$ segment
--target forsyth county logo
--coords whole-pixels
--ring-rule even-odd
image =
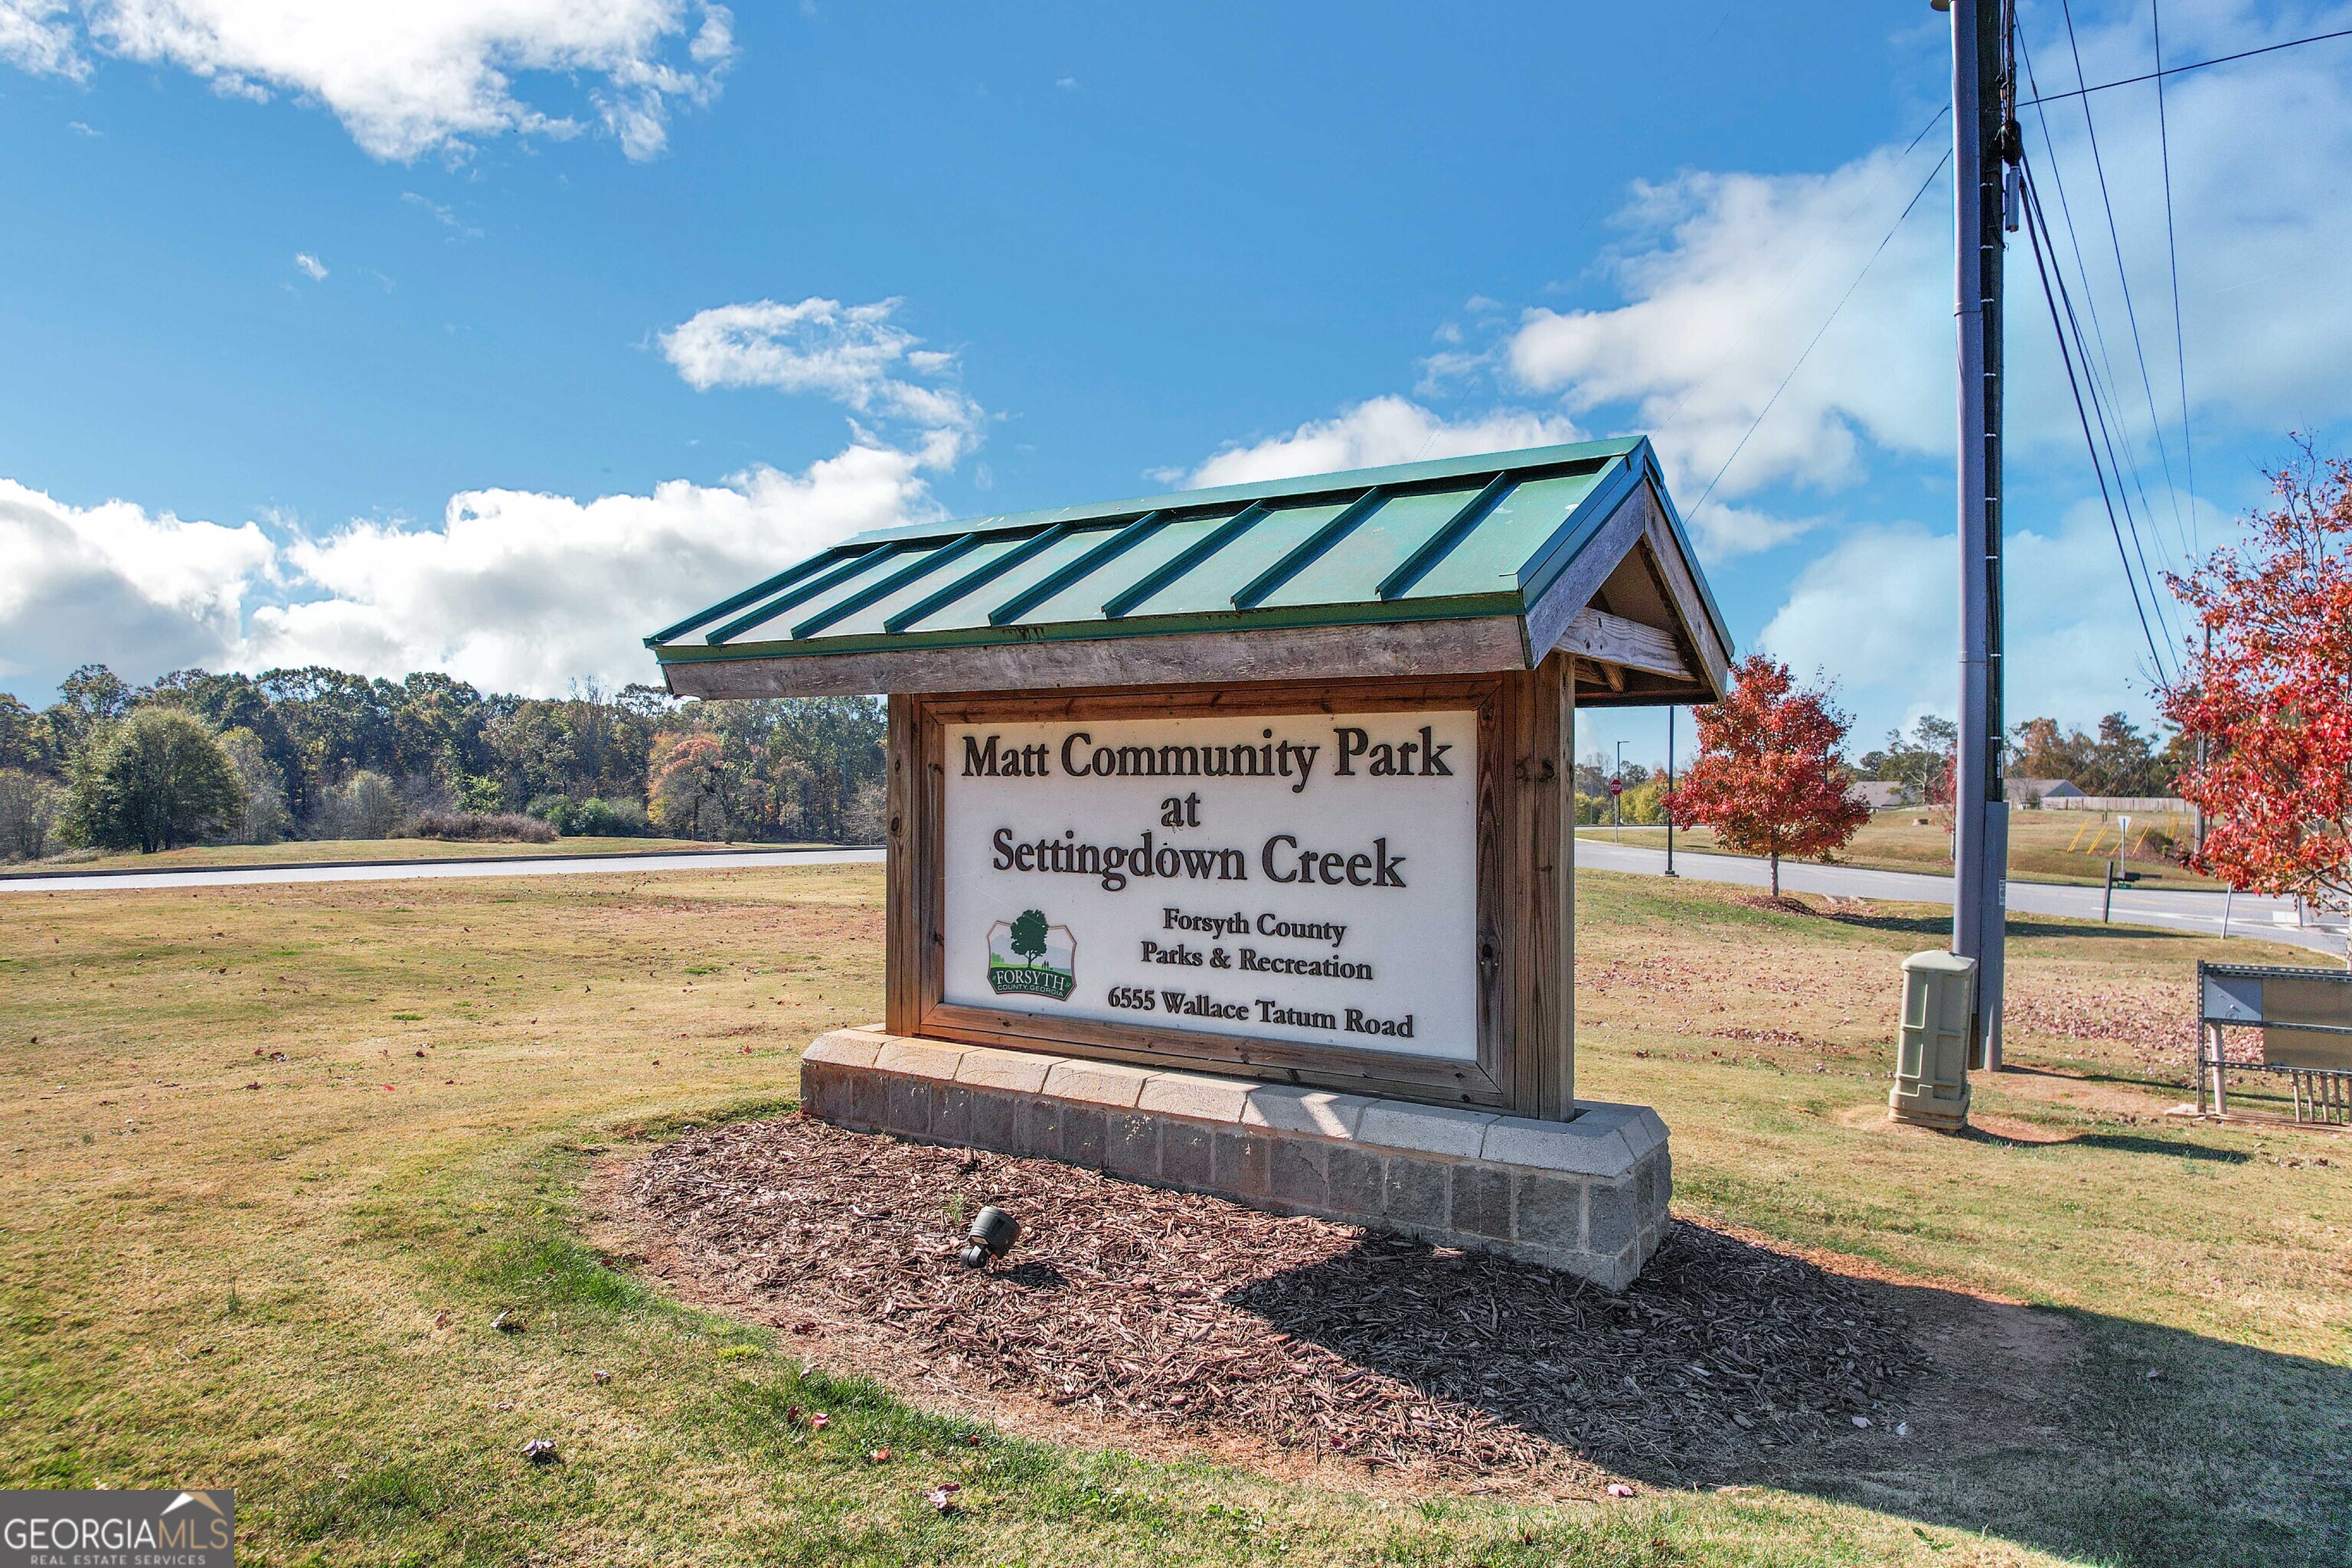
[[[1010,922],[998,921],[989,929],[989,980],[994,993],[1043,996],[1055,1001],[1066,1001],[1075,985],[1075,941],[1066,925],[1048,925],[1042,911],[1029,909]]]

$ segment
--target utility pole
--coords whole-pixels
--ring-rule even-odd
[[[1958,544],[1960,576],[1960,722],[1954,793],[1956,832],[1953,952],[1977,961],[1976,1014],[1970,1027],[1970,1065],[2000,1068],[2005,915],[2007,806],[2002,779],[2001,380],[2004,155],[2016,156],[2009,0],[1948,0],[1952,23],[1956,215],[1956,304],[1959,384]]]

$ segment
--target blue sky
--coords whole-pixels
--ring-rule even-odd
[[[652,678],[642,633],[844,531],[917,516],[1021,510],[1221,479],[1644,429],[1655,435],[1738,638],[1835,678],[1864,739],[1951,700],[1949,186],[1932,176],[1948,126],[1919,142],[1949,78],[1944,20],[1921,5],[1824,7],[1805,20],[1708,0],[1632,7],[742,7],[621,0],[587,16],[562,4],[309,7],[253,0],[0,0],[0,686],[38,701],[68,667],[95,658],[142,679],[179,664],[441,668],[501,689]],[[2176,558],[2219,541],[2295,426],[2337,435],[2351,364],[2351,42],[2177,77],[2168,91],[2197,498],[2166,489],[2078,107],[2050,126],[2154,516]],[[2021,248],[2013,251],[2012,710],[2086,722],[2114,706],[2146,711],[2147,659]],[[2185,479],[2152,89],[2096,97],[2096,130],[2168,458]],[[2341,8],[2219,6],[2165,21],[2168,64],[2349,25]],[[2148,69],[2148,11],[2084,3],[2074,21],[2093,81]],[[2025,30],[2045,90],[2075,79],[2063,18],[2030,4]],[[1655,715],[1587,733],[1654,750]]]

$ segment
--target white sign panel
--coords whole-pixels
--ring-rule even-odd
[[[972,1006],[1465,1060],[1476,1058],[1476,716],[1466,709],[1412,712],[956,725],[946,729],[944,809],[945,1002]]]

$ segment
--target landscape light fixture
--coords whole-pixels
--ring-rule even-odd
[[[1002,1208],[991,1205],[982,1207],[975,1216],[969,1229],[966,1243],[960,1254],[961,1260],[966,1268],[982,1268],[992,1258],[1002,1258],[1014,1247],[1022,1234],[1018,1220]]]

